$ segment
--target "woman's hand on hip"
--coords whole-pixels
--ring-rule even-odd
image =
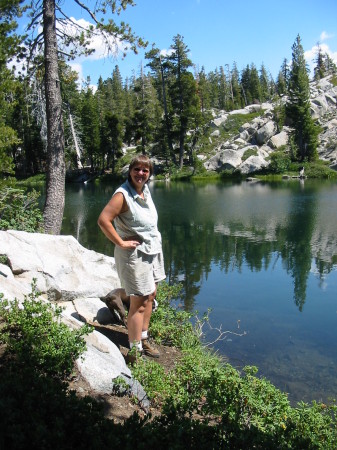
[[[130,249],[134,249],[141,244],[139,243],[141,242],[134,240],[125,240],[121,243],[120,247],[127,250]]]

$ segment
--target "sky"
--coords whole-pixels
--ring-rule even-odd
[[[337,63],[337,0],[160,0],[135,0],[136,6],[129,7],[118,16],[113,16],[114,21],[122,20],[130,25],[134,33],[149,42],[148,49],[139,51],[138,56],[130,53],[123,59],[121,55],[111,59],[104,56],[104,50],[99,41],[95,43],[96,53],[92,56],[75,60],[71,64],[74,69],[78,71],[80,80],[84,80],[89,76],[92,84],[96,85],[100,75],[104,80],[110,77],[115,66],[119,67],[123,80],[134,74],[139,75],[141,65],[146,66],[145,51],[149,50],[153,43],[163,51],[168,51],[173,42],[174,35],[180,34],[190,51],[189,56],[198,70],[204,67],[206,74],[222,66],[226,69],[227,63],[230,69],[235,61],[239,71],[253,63],[260,70],[262,63],[275,80],[285,57],[290,63],[293,43],[299,33],[308,64],[312,68],[312,61],[319,43],[322,49]],[[62,4],[68,10],[68,14],[83,24],[90,21],[89,16],[75,8],[74,2],[68,0]]]

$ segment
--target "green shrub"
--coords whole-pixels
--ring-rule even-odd
[[[22,189],[10,187],[3,187],[0,191],[0,229],[3,230],[13,229],[22,231],[35,232],[43,232],[43,220],[42,211],[39,209],[37,200],[40,194],[37,191],[33,190],[27,193]]]
[[[305,170],[305,175],[309,178],[315,178],[336,179],[337,177],[337,172],[329,168],[327,164],[321,161],[316,161],[318,162],[308,164],[304,164]]]
[[[37,293],[33,283],[32,295],[26,297],[21,310],[17,302],[10,304],[3,299],[0,303],[0,316],[3,320],[0,330],[1,341],[6,343],[13,356],[9,364],[2,363],[0,374],[0,448],[22,449],[27,448],[47,449],[58,448],[66,449],[81,448],[106,450],[115,447],[123,448],[202,449],[320,449],[325,450],[336,449],[336,406],[314,403],[310,406],[302,402],[295,409],[290,406],[287,396],[265,379],[257,377],[257,368],[245,367],[243,374],[221,360],[214,352],[196,344],[197,331],[192,329],[193,339],[173,337],[183,348],[172,370],[166,370],[154,361],[140,360],[133,369],[133,375],[139,379],[154,403],[162,407],[162,413],[156,417],[134,415],[120,425],[104,417],[103,405],[88,397],[78,399],[74,392],[69,392],[66,384],[59,379],[59,375],[69,373],[75,357],[85,348],[81,338],[85,328],[75,332],[65,329],[59,321],[60,310],[37,300]],[[157,297],[160,307],[152,317],[156,317],[162,308],[169,311],[159,321],[166,325],[169,318],[175,320],[170,302],[179,292],[180,286],[169,286],[165,284],[158,291]],[[186,322],[191,320],[187,315],[181,316],[178,330],[181,334],[192,332]],[[165,333],[174,330],[168,325]]]
[[[272,153],[270,157],[271,161],[269,166],[269,170],[273,173],[275,174],[284,173],[289,170],[291,164],[291,160],[289,154],[285,153],[285,151],[281,149]]]
[[[85,325],[78,330],[72,330],[60,320],[62,308],[38,299],[39,294],[36,290],[35,280],[32,284],[32,294],[26,295],[21,305],[17,300],[9,302],[0,293],[0,316],[5,323],[0,332],[0,342],[6,343],[8,353],[15,354],[21,363],[36,367],[42,373],[57,376],[64,376],[71,372],[75,361],[85,349],[85,342],[82,337],[90,332],[91,328]]]
[[[176,298],[181,289],[181,285],[177,284],[178,285],[171,286],[166,283],[161,283],[158,288],[156,298],[160,307],[158,309],[155,314],[152,315],[150,328],[151,334],[156,341],[156,342],[177,347],[181,349],[191,347],[198,345],[199,341],[198,336],[194,332],[191,320],[194,314],[173,307],[170,303],[172,298]]]
[[[242,161],[248,160],[247,159],[251,156],[257,156],[258,154],[258,153],[257,149],[251,148],[247,150],[246,150],[242,156]]]

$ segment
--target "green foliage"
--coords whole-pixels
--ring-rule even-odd
[[[240,127],[245,123],[249,122],[255,118],[261,116],[262,110],[260,112],[256,112],[247,114],[233,114],[229,115],[227,119],[220,129],[221,138],[227,139],[239,133]]]
[[[20,143],[19,139],[18,139],[15,131],[10,127],[4,125],[0,123],[0,175],[7,174],[14,174],[14,165],[13,160],[10,154],[11,147]]]
[[[329,168],[328,165],[323,162],[319,161],[317,161],[317,162],[309,164],[304,164],[305,170],[305,175],[309,178],[337,179],[337,172],[334,170]]]
[[[276,99],[274,103],[273,114],[273,118],[276,124],[279,131],[283,128],[286,118],[286,111],[285,106],[281,101]]]
[[[172,298],[176,298],[182,287],[180,284],[171,286],[166,283],[161,283],[158,287],[156,298],[160,307],[158,309],[152,316],[150,328],[152,337],[159,343],[162,343],[180,348],[185,348],[196,345],[198,343],[198,339],[196,335],[193,331],[192,325],[190,321],[192,314],[174,307],[170,303]]]
[[[31,187],[36,186],[44,186],[46,182],[46,175],[44,174],[39,174],[23,179],[25,180],[17,180],[16,183],[17,186],[27,186]]]
[[[318,158],[317,152],[318,142],[318,136],[320,129],[315,123],[311,116],[310,105],[310,92],[308,71],[306,65],[303,48],[301,42],[300,36],[298,35],[292,48],[292,66],[289,81],[289,95],[286,107],[286,114],[291,123],[293,130],[290,143],[292,151],[293,158],[299,161],[313,161]]]
[[[0,255],[0,264],[7,265],[8,265],[8,259],[6,255]]]
[[[26,295],[22,304],[15,300],[11,302],[0,297],[0,315],[5,324],[1,329],[0,341],[6,344],[8,352],[14,354],[23,365],[29,364],[34,366],[42,373],[54,376],[67,375],[72,371],[74,362],[85,349],[85,342],[82,337],[90,332],[91,328],[85,325],[78,330],[73,331],[60,320],[62,309],[38,299],[39,293],[36,289],[35,279],[32,284],[32,294]]]
[[[279,150],[272,153],[270,157],[271,161],[269,166],[269,170],[273,173],[277,174],[280,173],[284,173],[289,169],[291,162],[291,160],[289,154],[284,151],[285,150],[280,149]]]
[[[242,161],[244,161],[250,157],[251,156],[257,156],[258,153],[256,149],[252,148],[251,148],[247,150],[246,150],[242,156]]]
[[[0,188],[0,229],[5,230],[12,229],[31,232],[43,232],[43,218],[42,213],[38,206],[37,201],[40,194],[37,191],[33,190],[27,193],[22,189],[7,187]]]

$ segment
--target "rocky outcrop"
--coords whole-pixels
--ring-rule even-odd
[[[119,282],[115,267],[114,258],[86,249],[72,236],[56,236],[18,231],[0,231],[0,256],[7,260],[6,264],[0,264],[0,291],[5,299],[23,301],[25,296],[31,293],[31,280],[36,279],[37,290],[41,293],[40,298],[47,302],[56,302],[65,308],[61,318],[69,327],[76,329],[83,326],[84,322],[95,325],[103,325],[115,323],[114,317],[104,301],[100,299],[108,295],[111,290],[119,287]],[[87,350],[76,362],[78,369],[83,377],[97,393],[110,394],[114,388],[114,379],[120,376],[126,381],[132,394],[138,398],[144,408],[149,407],[149,402],[141,385],[133,378],[120,350],[114,342],[100,332],[95,330],[86,337]]]
[[[244,174],[256,172],[268,166],[270,162],[268,155],[279,148],[288,145],[290,127],[284,127],[280,132],[273,118],[274,105],[270,103],[264,103],[260,105],[250,105],[245,108],[227,113],[223,111],[213,118],[211,122],[211,139],[218,139],[221,135],[220,130],[230,116],[237,114],[248,114],[252,112],[261,111],[261,116],[241,126],[238,134],[225,142],[218,143],[213,156],[204,161],[204,167],[210,171],[236,170]],[[337,162],[337,88],[330,83],[328,77],[317,82],[311,82],[311,113],[323,130],[319,137],[319,145],[318,150],[319,158],[329,162],[332,169],[336,170]],[[252,147],[256,145],[256,155],[251,156],[247,159],[243,158],[244,153]],[[287,100],[283,97],[282,102]]]

